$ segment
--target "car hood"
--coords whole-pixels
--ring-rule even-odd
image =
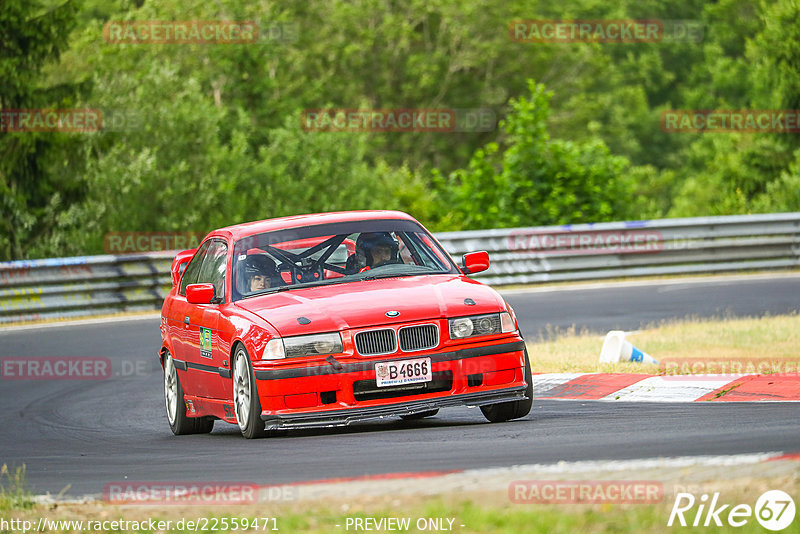
[[[459,275],[425,275],[353,282],[285,291],[237,301],[237,305],[261,317],[275,327],[282,337],[415,321],[496,312],[505,309],[504,301],[495,290],[480,283]],[[400,314],[391,318],[385,314],[391,310]],[[474,305],[465,305],[465,299],[473,299]]]

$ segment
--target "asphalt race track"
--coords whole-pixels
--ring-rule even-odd
[[[711,403],[659,404],[537,401],[526,419],[497,425],[487,423],[478,409],[449,409],[425,421],[405,422],[395,419],[324,431],[294,431],[284,436],[255,441],[242,439],[236,426],[218,422],[212,435],[174,437],[169,430],[164,412],[161,370],[155,355],[159,344],[158,320],[149,318],[100,323],[0,330],[0,357],[97,356],[111,358],[113,375],[110,379],[84,381],[0,380],[0,463],[13,468],[25,463],[27,483],[34,491],[72,495],[101,494],[106,483],[129,481],[222,481],[270,484],[397,472],[433,471],[579,460],[616,459],[781,451],[800,452],[800,428],[796,403]],[[545,331],[547,325],[584,327],[599,332],[614,328],[633,330],[652,322],[675,317],[779,314],[800,310],[800,276],[783,276],[658,283],[639,285],[507,293],[528,337]]]
[[[529,340],[547,334],[546,324],[562,330],[573,325],[603,334],[610,330],[635,330],[666,319],[742,317],[786,314],[800,310],[800,275],[777,274],[755,277],[728,277],[687,280],[671,280],[660,283],[648,282],[632,282],[628,284],[597,284],[578,286],[569,290],[509,291],[503,295],[517,313],[523,333]]]

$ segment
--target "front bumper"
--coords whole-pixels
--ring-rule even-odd
[[[256,365],[254,370],[262,409],[261,418],[269,429],[276,429],[343,426],[354,422],[391,416],[408,415],[453,406],[480,406],[525,399],[524,358],[524,341],[517,339],[491,344],[484,343],[437,353],[394,354],[375,359],[356,361],[331,361],[302,367],[260,368]],[[379,388],[375,384],[375,363],[379,361],[394,361],[422,357],[431,358],[433,380],[422,386],[415,385]]]
[[[422,357],[430,357],[433,364],[438,363],[471,359],[523,351],[526,345],[522,340],[498,344],[487,345],[471,348],[461,349],[440,353],[408,353],[400,355],[388,355],[379,360],[372,359],[356,363],[348,363],[338,367],[328,363],[319,366],[297,367],[291,367],[286,369],[264,370],[256,368],[254,372],[256,380],[277,380],[342,374],[372,371],[376,361],[411,359]]]
[[[409,415],[441,408],[460,406],[476,407],[509,401],[526,400],[525,386],[497,390],[471,393],[404,402],[400,404],[386,405],[306,413],[274,415],[262,415],[261,419],[265,422],[267,430],[282,430],[308,428],[323,428],[349,425],[356,422],[393,416]]]

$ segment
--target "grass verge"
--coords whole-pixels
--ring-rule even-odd
[[[34,507],[34,501],[30,492],[26,489],[25,482],[25,466],[18,467],[12,472],[4,463],[0,469],[0,513],[4,513],[8,511],[30,509]]]
[[[754,318],[703,319],[695,318],[658,324],[630,334],[626,338],[635,346],[660,361],[680,359],[721,361],[767,359],[776,361],[793,362],[795,371],[800,363],[800,313],[788,315]],[[659,366],[634,363],[600,364],[598,360],[604,336],[594,333],[578,332],[573,328],[562,331],[549,331],[547,340],[527,343],[529,355],[534,372],[552,373],[563,372],[643,373],[659,374]]]
[[[10,514],[5,510],[0,521],[14,517],[19,522],[28,521],[27,525],[38,525],[43,517],[47,519],[41,532],[139,532],[143,533],[190,532],[272,532],[322,534],[357,532],[449,532],[461,534],[551,534],[583,532],[600,533],[627,533],[710,532],[766,532],[752,515],[741,528],[727,525],[729,507],[718,516],[723,526],[702,527],[707,513],[701,513],[699,527],[667,525],[675,500],[675,495],[665,494],[663,501],[655,504],[512,504],[506,492],[478,495],[414,496],[392,497],[390,501],[377,502],[368,498],[363,500],[269,504],[226,509],[211,506],[177,507],[115,506],[99,503],[52,505],[37,505]],[[745,504],[754,509],[759,495],[766,489],[780,488],[796,496],[800,485],[797,478],[780,477],[771,481],[752,481],[720,492],[720,504]],[[380,521],[390,519],[407,521],[404,528],[386,528],[387,524]],[[800,534],[800,520],[796,520],[782,532],[786,534]],[[683,515],[690,526],[699,509],[695,506]],[[148,521],[161,522],[155,529]],[[16,523],[20,531],[24,523]]]

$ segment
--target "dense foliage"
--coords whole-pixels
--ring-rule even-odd
[[[626,1],[567,0],[555,3],[496,0],[334,0],[302,2],[223,0],[190,3],[167,0],[0,0],[0,105],[1,109],[86,108],[103,110],[106,125],[100,132],[0,132],[0,260],[103,252],[103,236],[109,232],[205,231],[224,225],[282,215],[344,209],[405,209],[436,231],[650,218],[800,210],[800,139],[796,133],[674,133],[661,129],[661,112],[672,109],[800,109],[800,5],[796,0]],[[308,131],[302,127],[304,110],[321,108],[381,109],[402,108],[490,109],[500,121],[489,131],[347,132]],[[641,43],[522,43],[509,38],[509,22],[519,19],[637,19],[684,20],[702,26],[702,38]],[[261,31],[257,42],[241,44],[117,44],[103,37],[108,21],[170,21],[254,21]]]

